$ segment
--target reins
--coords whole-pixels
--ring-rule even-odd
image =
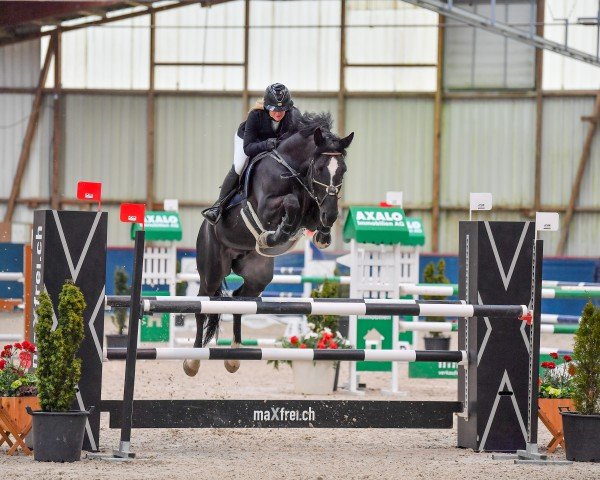
[[[331,183],[328,185],[314,179],[314,166],[315,160],[313,157],[310,162],[307,176],[308,184],[303,181],[301,174],[288,164],[276,150],[269,152],[269,153],[274,159],[288,170],[291,174],[282,174],[281,179],[294,178],[299,182],[309,195],[317,204],[320,207],[328,196],[338,196],[338,195],[343,183],[336,185],[333,184],[333,176],[331,179]],[[327,190],[325,194],[320,200],[314,190],[315,184],[323,187]],[[341,152],[322,152],[321,155],[336,156],[341,156]]]

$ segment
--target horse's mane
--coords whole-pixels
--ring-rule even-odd
[[[305,138],[313,134],[318,127],[324,132],[330,132],[333,125],[333,121],[330,112],[305,112],[300,114],[299,114],[295,120],[296,124],[296,130]]]

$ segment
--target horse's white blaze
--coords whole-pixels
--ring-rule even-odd
[[[328,170],[330,174],[330,185],[334,187],[334,176],[337,171],[339,165],[338,164],[338,160],[334,157],[332,157],[328,165]]]

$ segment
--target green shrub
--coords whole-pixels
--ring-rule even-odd
[[[586,415],[595,414],[600,414],[600,308],[596,307],[589,301],[584,308],[578,331],[575,335],[574,350],[574,356],[577,362],[573,379],[573,398],[575,409],[579,412]]]
[[[450,283],[449,279],[445,276],[445,261],[441,258],[438,262],[436,271],[436,265],[432,262],[428,263],[425,268],[423,274],[424,282],[434,284],[448,284]],[[445,321],[445,317],[427,317],[425,321],[434,322],[441,322]],[[438,296],[426,295],[422,297],[426,300],[442,300],[446,298],[443,296]],[[441,336],[441,332],[429,332],[431,337],[437,337]]]
[[[128,285],[128,274],[123,268],[119,268],[115,270],[114,279],[114,289],[115,295],[130,295],[130,289]],[[114,309],[114,314],[111,318],[113,323],[117,328],[119,335],[123,335],[126,328],[127,328],[128,316],[128,309],[119,307]]]
[[[71,280],[65,282],[59,295],[58,322],[56,329],[52,331],[53,315],[53,307],[52,302],[48,294],[44,291],[39,298],[39,304],[36,310],[37,318],[35,329],[38,352],[38,366],[36,371],[38,378],[38,393],[42,410],[48,412],[60,412],[70,410],[75,399],[76,393],[76,387],[81,375],[81,359],[75,357],[84,336],[83,312],[86,306],[85,300],[80,290]]]

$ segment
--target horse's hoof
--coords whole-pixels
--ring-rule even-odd
[[[183,369],[186,374],[191,377],[195,376],[198,373],[200,365],[200,360],[184,360],[183,365]]]
[[[331,243],[331,234],[327,233],[323,233],[319,231],[317,231],[313,236],[313,242],[316,247],[320,249],[324,249],[328,247]]]
[[[225,360],[224,363],[226,369],[229,373],[233,373],[237,372],[240,366],[240,361],[238,360]]]

